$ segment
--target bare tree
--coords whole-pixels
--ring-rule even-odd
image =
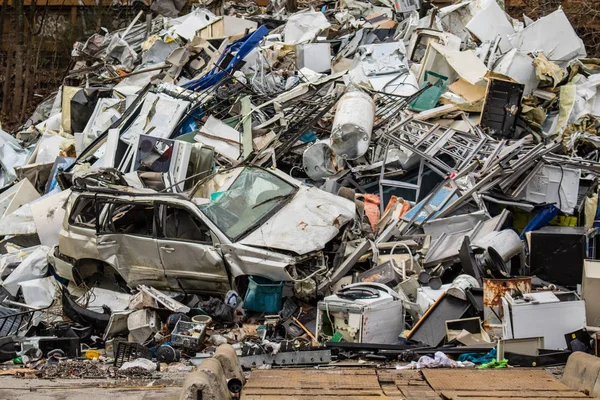
[[[24,56],[24,33],[25,29],[24,22],[24,0],[13,0],[13,7],[16,21],[15,28],[15,78],[13,94],[13,103],[11,112],[14,118],[20,110],[22,100],[23,82]]]
[[[11,97],[11,85],[12,77],[13,55],[13,48],[12,43],[8,42],[7,51],[6,64],[4,72],[3,95],[3,99],[1,111],[2,116],[5,118],[9,115],[10,111],[10,104],[9,100]]]
[[[6,12],[8,8],[8,0],[3,0],[2,3],[0,10],[0,50],[1,52],[3,42],[4,34],[4,23],[6,15]]]

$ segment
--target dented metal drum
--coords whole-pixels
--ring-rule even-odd
[[[343,161],[337,157],[330,147],[328,141],[322,141],[313,144],[304,151],[303,156],[303,168],[307,175],[313,180],[317,181],[333,175],[339,170]]]
[[[375,112],[375,105],[373,100],[368,94],[359,91],[355,91],[344,94],[339,101],[337,107],[333,124],[331,138],[331,148],[337,155],[345,159],[355,159],[360,157],[365,154],[369,146],[373,127]]]

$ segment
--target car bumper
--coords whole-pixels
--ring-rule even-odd
[[[58,247],[56,247],[49,253],[47,258],[48,262],[53,268],[55,272],[59,277],[67,280],[73,282],[75,281],[73,273],[74,266],[74,260],[70,259],[71,258],[65,256],[60,253]]]

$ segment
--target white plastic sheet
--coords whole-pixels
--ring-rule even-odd
[[[319,33],[327,29],[331,26],[322,12],[302,12],[290,16],[284,28],[283,34],[285,43],[291,45],[309,42],[315,39]]]
[[[27,281],[44,277],[47,272],[47,255],[50,250],[50,248],[46,246],[39,246],[36,250],[23,260],[19,265],[2,283],[3,287],[13,296],[16,296],[20,284]]]
[[[21,282],[20,285],[25,303],[31,306],[42,308],[49,307],[52,303],[56,295],[57,283],[53,276]]]

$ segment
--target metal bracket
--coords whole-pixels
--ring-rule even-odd
[[[251,356],[240,357],[240,363],[243,368],[249,369],[258,367],[262,365],[278,365],[282,366],[289,365],[301,365],[326,364],[332,361],[331,350],[317,350],[313,351],[281,352],[274,355],[270,354],[251,355]]]

